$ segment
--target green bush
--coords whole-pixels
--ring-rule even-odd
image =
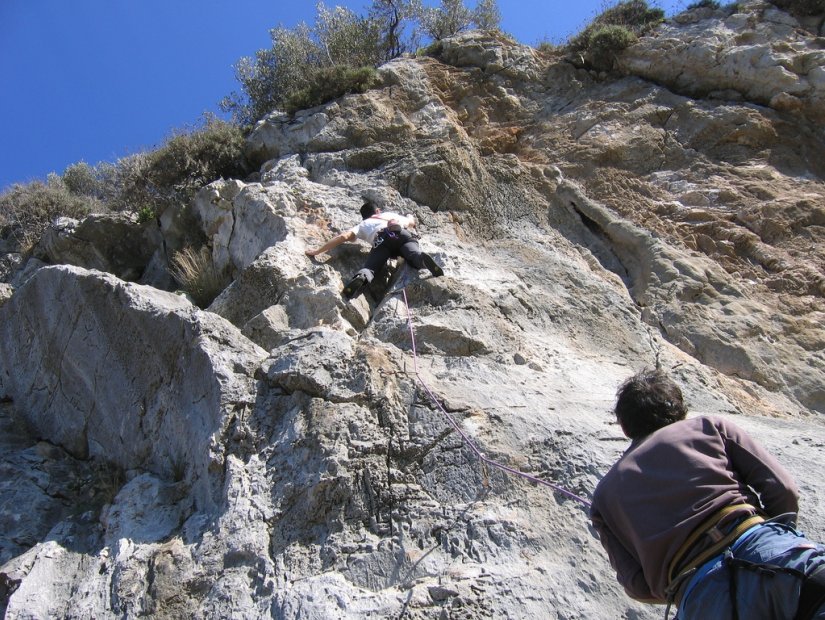
[[[100,190],[102,194],[102,199],[111,210],[137,213],[142,210],[150,209],[154,212],[159,193],[153,189],[149,179],[150,158],[147,153],[139,153],[116,160],[115,164],[104,162],[95,167],[100,183]]]
[[[69,165],[64,171],[62,178],[64,185],[73,195],[90,197],[101,198],[105,195],[105,189],[96,168],[82,161],[81,162]]]
[[[314,71],[307,86],[292,93],[288,96],[284,104],[285,111],[292,115],[299,110],[310,108],[333,100],[346,94],[362,93],[376,85],[379,81],[377,73],[372,67],[365,67],[355,68],[340,65],[331,67],[322,67]]]
[[[664,10],[656,8],[650,8],[645,0],[627,0],[617,4],[601,13],[581,32],[570,40],[567,46],[570,51],[579,53],[593,68],[610,70],[616,53],[634,43],[637,37],[647,33],[664,19]]]
[[[153,208],[147,205],[140,208],[137,212],[137,219],[138,223],[143,224],[151,221],[158,217]]]
[[[247,176],[247,163],[243,153],[244,135],[238,126],[208,117],[201,127],[176,133],[158,149],[125,157],[114,163],[103,162],[95,166],[82,162],[68,166],[62,176],[51,174],[45,183],[40,181],[16,185],[0,195],[0,237],[12,240],[22,250],[28,250],[36,243],[49,224],[59,216],[81,218],[90,213],[110,210],[134,213],[140,222],[150,221],[171,205],[189,202],[199,188],[219,178],[234,178]]]
[[[0,195],[0,238],[11,240],[20,252],[30,251],[53,220],[61,216],[80,218],[101,207],[96,200],[73,195],[59,177],[51,176],[47,183],[36,181],[26,184],[15,184]]]
[[[242,58],[236,66],[236,77],[242,86],[242,93],[232,93],[221,101],[221,108],[231,113],[238,124],[250,125],[274,110],[284,110],[286,102],[308,96],[305,91],[316,88],[316,75],[320,69],[338,66],[357,67],[375,67],[387,60],[388,46],[398,49],[404,49],[396,34],[389,36],[381,30],[379,18],[361,18],[348,9],[340,7],[330,10],[318,3],[316,24],[312,28],[303,23],[292,29],[280,26],[269,31],[272,42],[271,48],[257,51],[254,58]]]
[[[234,69],[242,91],[232,93],[221,101],[221,108],[231,114],[240,125],[251,125],[273,111],[296,110],[343,94],[346,90],[333,94],[316,95],[319,70],[334,71],[343,66],[355,72],[364,67],[375,68],[407,51],[416,50],[422,33],[435,40],[456,34],[473,26],[490,31],[497,31],[501,22],[496,0],[477,0],[475,9],[466,8],[463,0],[440,0],[439,6],[426,6],[419,0],[372,0],[367,17],[362,17],[343,7],[326,8],[323,2],[318,2],[316,21],[312,26],[302,23],[293,28],[279,27],[270,30],[271,47],[257,51],[254,57],[241,58]]]
[[[634,44],[637,40],[637,36],[625,26],[615,25],[605,25],[597,28],[591,34],[587,52],[593,68],[599,70],[609,70],[613,68],[617,53]]]
[[[659,8],[651,8],[645,0],[627,0],[617,4],[603,12],[596,20],[597,25],[609,24],[626,26],[637,34],[643,34],[664,19],[664,11]]]
[[[238,126],[212,118],[202,128],[178,133],[172,137],[159,149],[150,153],[147,173],[151,184],[162,192],[177,200],[186,200],[196,191],[205,185],[220,178],[232,178],[245,177],[248,171],[245,158],[243,154],[244,138],[242,131]]]
[[[201,127],[176,132],[158,149],[121,158],[114,164],[104,162],[93,167],[82,162],[68,166],[63,175],[63,183],[72,194],[98,200],[113,210],[136,213],[141,221],[150,220],[172,204],[188,202],[199,188],[219,178],[235,178],[247,176],[247,163],[243,153],[244,135],[240,127],[209,116]]]
[[[440,41],[434,41],[428,45],[423,47],[416,50],[416,57],[428,57],[439,58],[443,52],[444,44]]]

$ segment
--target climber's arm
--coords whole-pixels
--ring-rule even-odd
[[[328,241],[320,247],[316,249],[307,249],[305,252],[306,255],[312,257],[330,250],[345,242],[354,240],[356,236],[352,229],[336,236]]]

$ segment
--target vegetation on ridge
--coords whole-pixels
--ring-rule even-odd
[[[663,9],[649,7],[646,0],[625,0],[602,12],[581,32],[569,41],[568,49],[575,53],[579,53],[588,65],[595,69],[608,71],[612,69],[615,61],[616,54],[636,42],[638,36],[644,35],[664,19]]]
[[[52,221],[61,216],[80,218],[98,209],[97,201],[85,199],[72,193],[61,181],[60,176],[50,174],[48,182],[36,181],[26,184],[15,184],[0,196],[0,239],[6,240],[11,247],[23,252],[28,251],[37,241]]]
[[[442,0],[439,7],[425,7],[420,0],[373,0],[365,17],[343,7],[328,8],[322,3],[318,3],[315,23],[311,26],[301,23],[293,29],[279,26],[270,31],[272,44],[270,48],[257,51],[254,58],[243,57],[236,66],[236,75],[242,91],[232,93],[221,102],[221,109],[232,114],[236,122],[249,126],[275,109],[290,113],[325,103],[347,93],[362,92],[378,83],[370,71],[401,54],[415,50],[423,36],[437,41],[475,26],[493,31],[499,27],[500,14],[495,0],[480,0],[474,10],[468,9],[462,0]]]
[[[51,174],[45,183],[40,181],[15,185],[0,196],[0,238],[11,239],[19,251],[28,251],[55,217],[64,216],[79,218],[94,212],[133,212],[142,222],[153,219],[169,206],[189,202],[197,190],[215,179],[244,177],[248,173],[246,160],[243,154],[244,136],[241,127],[209,116],[201,127],[175,133],[158,149],[124,157],[113,163],[104,162],[93,166],[83,162],[69,165],[62,175]]]
[[[226,98],[220,106],[234,115],[234,124],[209,116],[200,127],[175,132],[159,148],[126,156],[113,163],[103,162],[93,165],[82,161],[68,166],[62,175],[51,174],[46,182],[18,183],[0,195],[0,238],[8,240],[17,251],[28,251],[57,216],[79,217],[96,212],[125,212],[135,214],[140,221],[150,221],[171,205],[189,202],[199,188],[219,178],[243,178],[250,172],[243,152],[244,128],[276,108],[290,113],[324,103],[345,94],[363,92],[378,83],[375,67],[416,47],[422,34],[436,39],[452,35],[473,26],[496,30],[501,19],[495,0],[482,0],[470,11],[461,0],[443,0],[438,8],[424,7],[420,0],[373,0],[366,17],[361,17],[344,7],[328,8],[319,2],[316,21],[311,27],[303,23],[292,29],[277,27],[271,31],[272,48],[258,51],[254,59],[242,58],[235,70],[243,91]]]
[[[151,221],[171,205],[189,203],[197,189],[219,178],[245,178],[251,169],[243,154],[245,128],[276,108],[291,113],[319,105],[348,93],[361,93],[379,83],[375,68],[386,61],[417,49],[422,39],[430,38],[438,46],[441,39],[474,27],[498,31],[501,17],[495,0],[479,0],[471,11],[462,0],[441,0],[438,7],[424,7],[421,0],[372,0],[365,17],[342,7],[329,8],[319,2],[313,26],[302,23],[291,29],[279,26],[271,31],[272,47],[257,52],[254,58],[242,58],[235,69],[242,90],[226,98],[220,105],[234,116],[233,124],[210,117],[201,127],[176,132],[157,149],[121,158],[114,163],[89,164],[81,162],[68,166],[62,175],[50,174],[47,180],[15,185],[0,194],[0,239],[8,249],[25,252],[38,240],[48,225],[59,215],[80,218],[90,213],[111,211],[135,214],[139,221]],[[586,66],[603,72],[613,69],[616,55],[663,20],[663,10],[650,7],[645,0],[625,0],[605,10],[564,46],[579,55]],[[800,16],[825,12],[825,0],[770,0],[773,4]],[[718,8],[717,0],[700,0],[690,7]]]

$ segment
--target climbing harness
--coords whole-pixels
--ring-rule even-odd
[[[404,239],[404,232],[408,235],[408,240],[415,238],[410,232],[405,229],[400,228],[396,229],[392,229],[388,226],[377,233],[373,241],[373,248],[376,248],[386,241],[396,241]]]
[[[667,603],[664,618],[668,620],[671,607],[678,599],[682,590],[705,563],[727,550],[748,529],[765,521],[758,513],[756,508],[748,503],[725,506],[696,528],[679,548],[668,566],[668,584],[666,589]],[[699,541],[706,538],[713,542],[708,548],[695,555],[690,554]],[[729,525],[721,525],[731,518],[735,520]]]
[[[669,585],[679,581],[679,577],[684,573],[692,571],[720,553],[736,540],[742,534],[752,526],[764,522],[757,509],[749,504],[743,503],[724,507],[696,528],[675,553],[668,567],[668,579]],[[701,538],[709,538],[713,543],[705,550],[694,557],[690,556],[691,549]],[[730,526],[721,526],[732,518]]]
[[[568,498],[579,502],[589,509],[591,503],[586,499],[558,485],[498,462],[486,456],[462,429],[455,419],[449,414],[424,380],[419,372],[415,336],[412,320],[412,316],[406,293],[405,287],[400,287],[407,313],[407,321],[410,334],[414,369],[414,373],[418,381],[431,400],[445,417],[464,442],[475,454],[482,463],[528,480],[537,484],[545,486]]]
[[[789,515],[780,515],[767,521],[757,516],[751,516],[738,523],[725,538],[697,558],[698,562],[694,559],[668,586],[669,594],[664,619],[668,620],[676,592],[699,571],[702,565],[707,562],[716,561],[721,557],[722,565],[727,571],[732,620],[740,620],[737,596],[737,578],[739,570],[746,570],[772,576],[782,573],[792,575],[801,581],[799,604],[793,620],[811,620],[825,602],[825,566],[821,566],[808,574],[798,569],[766,563],[753,562],[736,556],[735,546],[731,546],[745,531],[756,525],[773,522],[785,525],[792,530],[784,519]],[[744,505],[728,507],[734,510]],[[698,538],[690,537],[692,543]]]

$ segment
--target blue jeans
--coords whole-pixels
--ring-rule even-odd
[[[688,583],[677,614],[678,620],[729,620],[733,618],[730,571],[734,571],[736,601],[739,620],[793,620],[797,610],[802,580],[799,576],[779,571],[765,572],[742,566],[731,567],[721,554],[707,562]],[[731,548],[734,558],[755,564],[767,564],[795,570],[810,575],[816,568],[825,564],[825,545],[813,543],[787,524],[769,522],[750,529],[739,538]],[[825,620],[825,604],[812,616],[817,620]]]

